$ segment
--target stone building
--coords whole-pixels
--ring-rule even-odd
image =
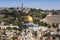
[[[45,22],[46,22],[51,25],[54,23],[55,24],[59,24],[60,26],[60,13],[56,15],[51,13],[50,11],[49,15],[48,15],[42,20]]]

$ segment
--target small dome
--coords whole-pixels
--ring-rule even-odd
[[[27,17],[26,15],[24,21],[29,22],[33,22],[33,18],[32,17],[28,15]]]

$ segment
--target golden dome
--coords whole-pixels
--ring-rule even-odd
[[[25,22],[33,22],[33,18],[32,17],[28,15],[29,16],[25,16],[25,20],[24,18]]]

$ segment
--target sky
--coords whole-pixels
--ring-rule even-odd
[[[60,9],[60,0],[0,0],[0,7],[21,7],[22,2],[23,4],[23,6],[26,7],[30,8],[43,9],[53,9],[57,10]]]

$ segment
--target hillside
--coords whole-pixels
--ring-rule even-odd
[[[33,17],[34,21],[34,23],[37,23],[41,21],[39,20],[45,18],[47,14],[46,14],[44,10],[38,9],[40,10],[34,9],[31,8],[29,12],[28,13],[21,11],[17,9],[15,10],[12,8],[13,9],[9,8],[11,9],[4,9],[1,11],[0,12],[0,20],[1,20],[3,21],[0,21],[0,25],[2,23],[5,25],[11,25],[9,24],[17,25],[21,23],[22,22],[24,22],[24,16],[29,15]],[[17,10],[18,10],[18,11],[17,12]]]

